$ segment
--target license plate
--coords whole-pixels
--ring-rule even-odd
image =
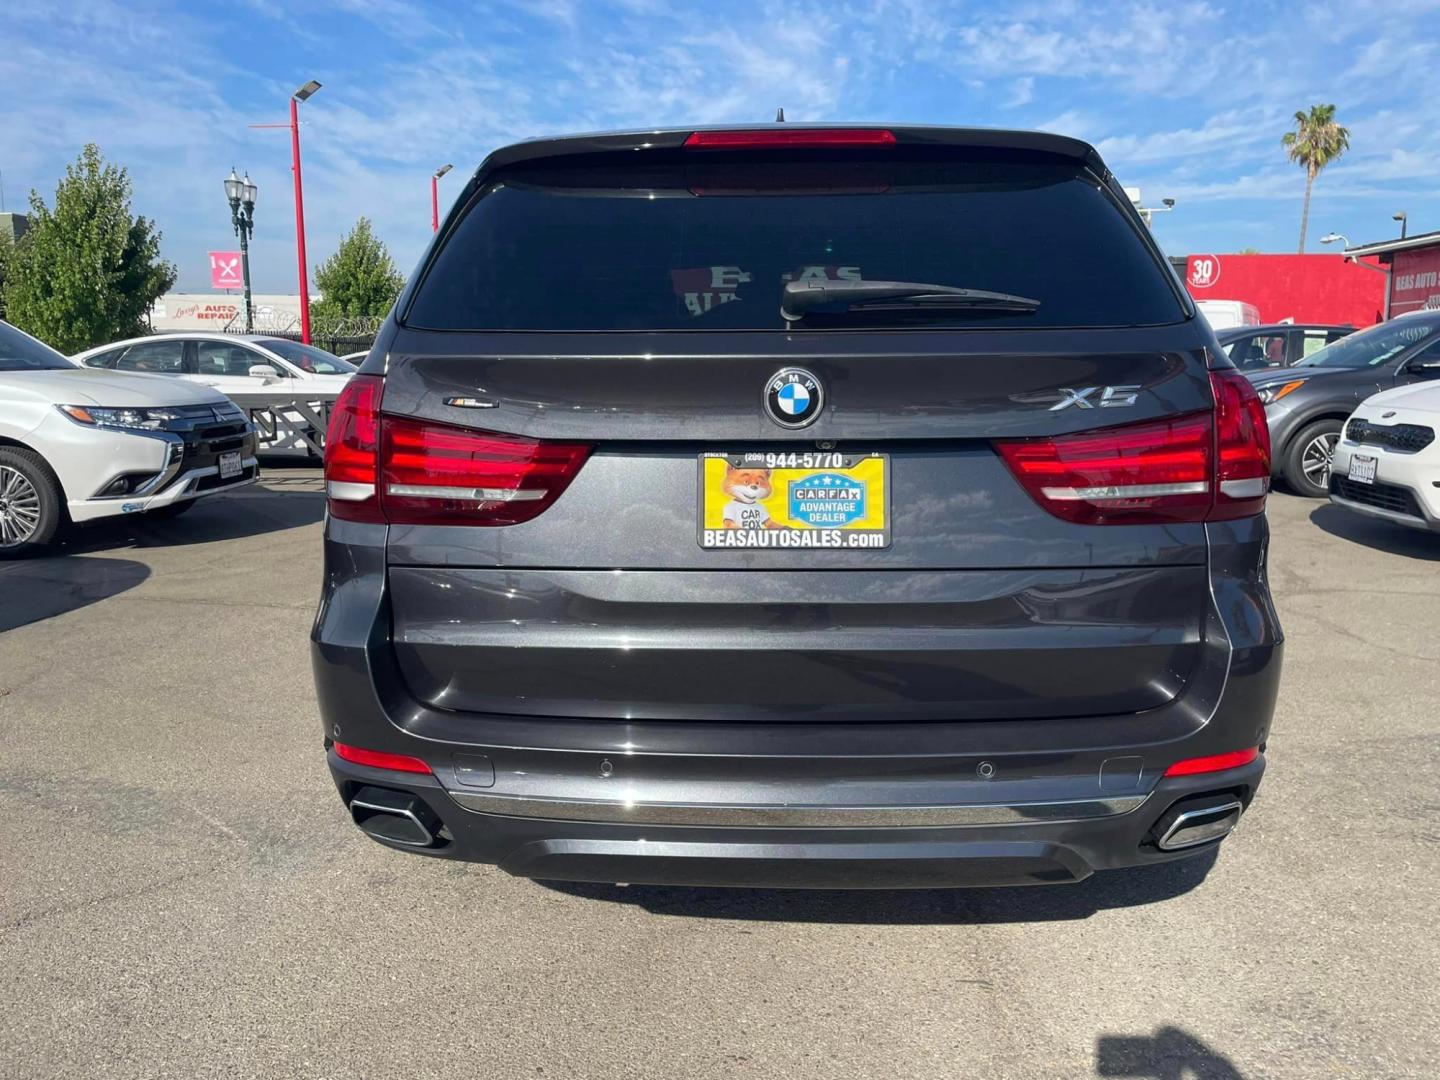
[[[1376,478],[1377,460],[1376,456],[1352,454],[1349,463],[1348,479],[1352,481],[1367,484],[1373,484]]]
[[[698,540],[703,549],[878,549],[889,547],[889,455],[877,453],[864,454],[823,451],[747,451],[703,453],[699,458]]]
[[[233,451],[220,454],[218,459],[219,475],[221,479],[228,479],[240,476],[242,472],[241,451]]]

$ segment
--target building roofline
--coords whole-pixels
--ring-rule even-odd
[[[1440,245],[1440,231],[1433,231],[1409,236],[1403,239],[1399,238],[1346,248],[1344,253],[1347,257],[1356,256],[1379,255],[1413,248]]]

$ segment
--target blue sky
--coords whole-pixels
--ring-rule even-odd
[[[1393,211],[1409,211],[1411,232],[1440,228],[1440,97],[1433,88],[1440,55],[1440,0],[1113,4],[1064,0],[1004,5],[917,0],[730,2],[547,0],[461,4],[399,0],[232,0],[216,3],[9,0],[0,30],[0,164],[7,210],[21,209],[31,187],[49,196],[65,164],[90,140],[132,171],[136,210],[157,219],[182,288],[208,288],[207,250],[234,246],[221,184],[233,162],[261,185],[252,267],[258,292],[296,291],[287,133],[247,128],[247,124],[285,121],[289,92],[310,77],[325,85],[302,109],[308,234],[312,264],[323,258],[358,215],[367,213],[407,274],[429,236],[429,172],[450,161],[457,170],[442,181],[442,203],[490,149],[518,138],[565,131],[768,120],[782,104],[790,120],[900,121],[1046,129],[1093,140],[1124,184],[1141,186],[1148,202],[1174,196],[1178,209],[1156,219],[1156,235],[1170,253],[1296,249],[1304,174],[1285,160],[1279,141],[1295,110],[1333,101],[1352,133],[1352,152],[1320,177],[1312,207],[1310,245],[1333,228],[1357,243],[1394,235]]]

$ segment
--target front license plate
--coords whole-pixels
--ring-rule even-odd
[[[242,472],[241,451],[233,451],[220,454],[218,459],[219,475],[221,479],[228,479],[240,476]]]
[[[889,547],[889,455],[877,453],[864,454],[823,451],[744,451],[705,453],[699,458],[699,540],[701,548],[822,549],[879,549]]]
[[[1348,480],[1366,484],[1373,484],[1376,478],[1377,460],[1376,456],[1352,454],[1349,464]]]

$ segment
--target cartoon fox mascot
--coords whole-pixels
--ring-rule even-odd
[[[723,526],[728,529],[782,528],[772,520],[768,511],[760,502],[772,495],[771,470],[758,468],[739,468],[728,464],[722,482],[722,489],[729,499],[722,512]]]

